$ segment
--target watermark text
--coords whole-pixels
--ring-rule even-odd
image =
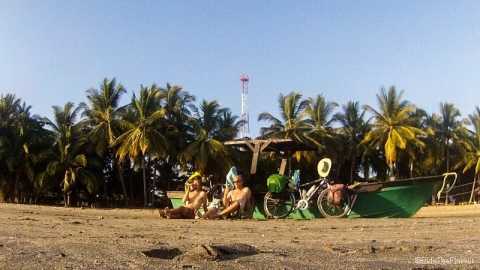
[[[467,259],[451,257],[415,257],[414,262],[417,264],[424,264],[445,265],[450,265],[469,264],[474,264],[476,260],[472,259]]]

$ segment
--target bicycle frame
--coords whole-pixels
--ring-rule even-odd
[[[327,178],[320,178],[320,179],[306,183],[295,186],[293,190],[298,191],[299,197],[300,198],[293,207],[292,211],[301,210],[306,210],[309,206],[310,202],[311,202],[313,197],[319,190],[320,189],[324,190],[330,186]],[[307,194],[307,190],[306,189],[302,189],[302,187],[306,187],[316,185],[314,184],[318,184],[313,191],[309,194]]]

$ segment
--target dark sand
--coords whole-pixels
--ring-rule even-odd
[[[290,220],[171,220],[159,218],[154,210],[69,208],[28,205],[0,204],[0,269],[170,269],[174,268],[219,269],[480,269],[480,205],[450,206],[431,206],[422,208],[415,217],[406,219],[336,219]]]

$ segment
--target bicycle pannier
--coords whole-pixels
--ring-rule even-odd
[[[272,193],[278,193],[282,192],[285,187],[285,186],[290,180],[287,176],[278,174],[273,174],[272,176],[271,174],[267,180],[268,191]]]
[[[329,192],[327,196],[327,200],[329,204],[334,205],[341,205],[343,204],[344,190],[344,184],[335,184],[331,186]]]

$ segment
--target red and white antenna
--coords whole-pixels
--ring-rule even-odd
[[[247,100],[248,90],[248,85],[249,79],[248,75],[244,74],[240,76],[240,80],[242,84],[242,99],[241,116],[242,124],[240,128],[240,134],[241,138],[245,137],[249,135],[249,118],[247,104],[248,98]]]

